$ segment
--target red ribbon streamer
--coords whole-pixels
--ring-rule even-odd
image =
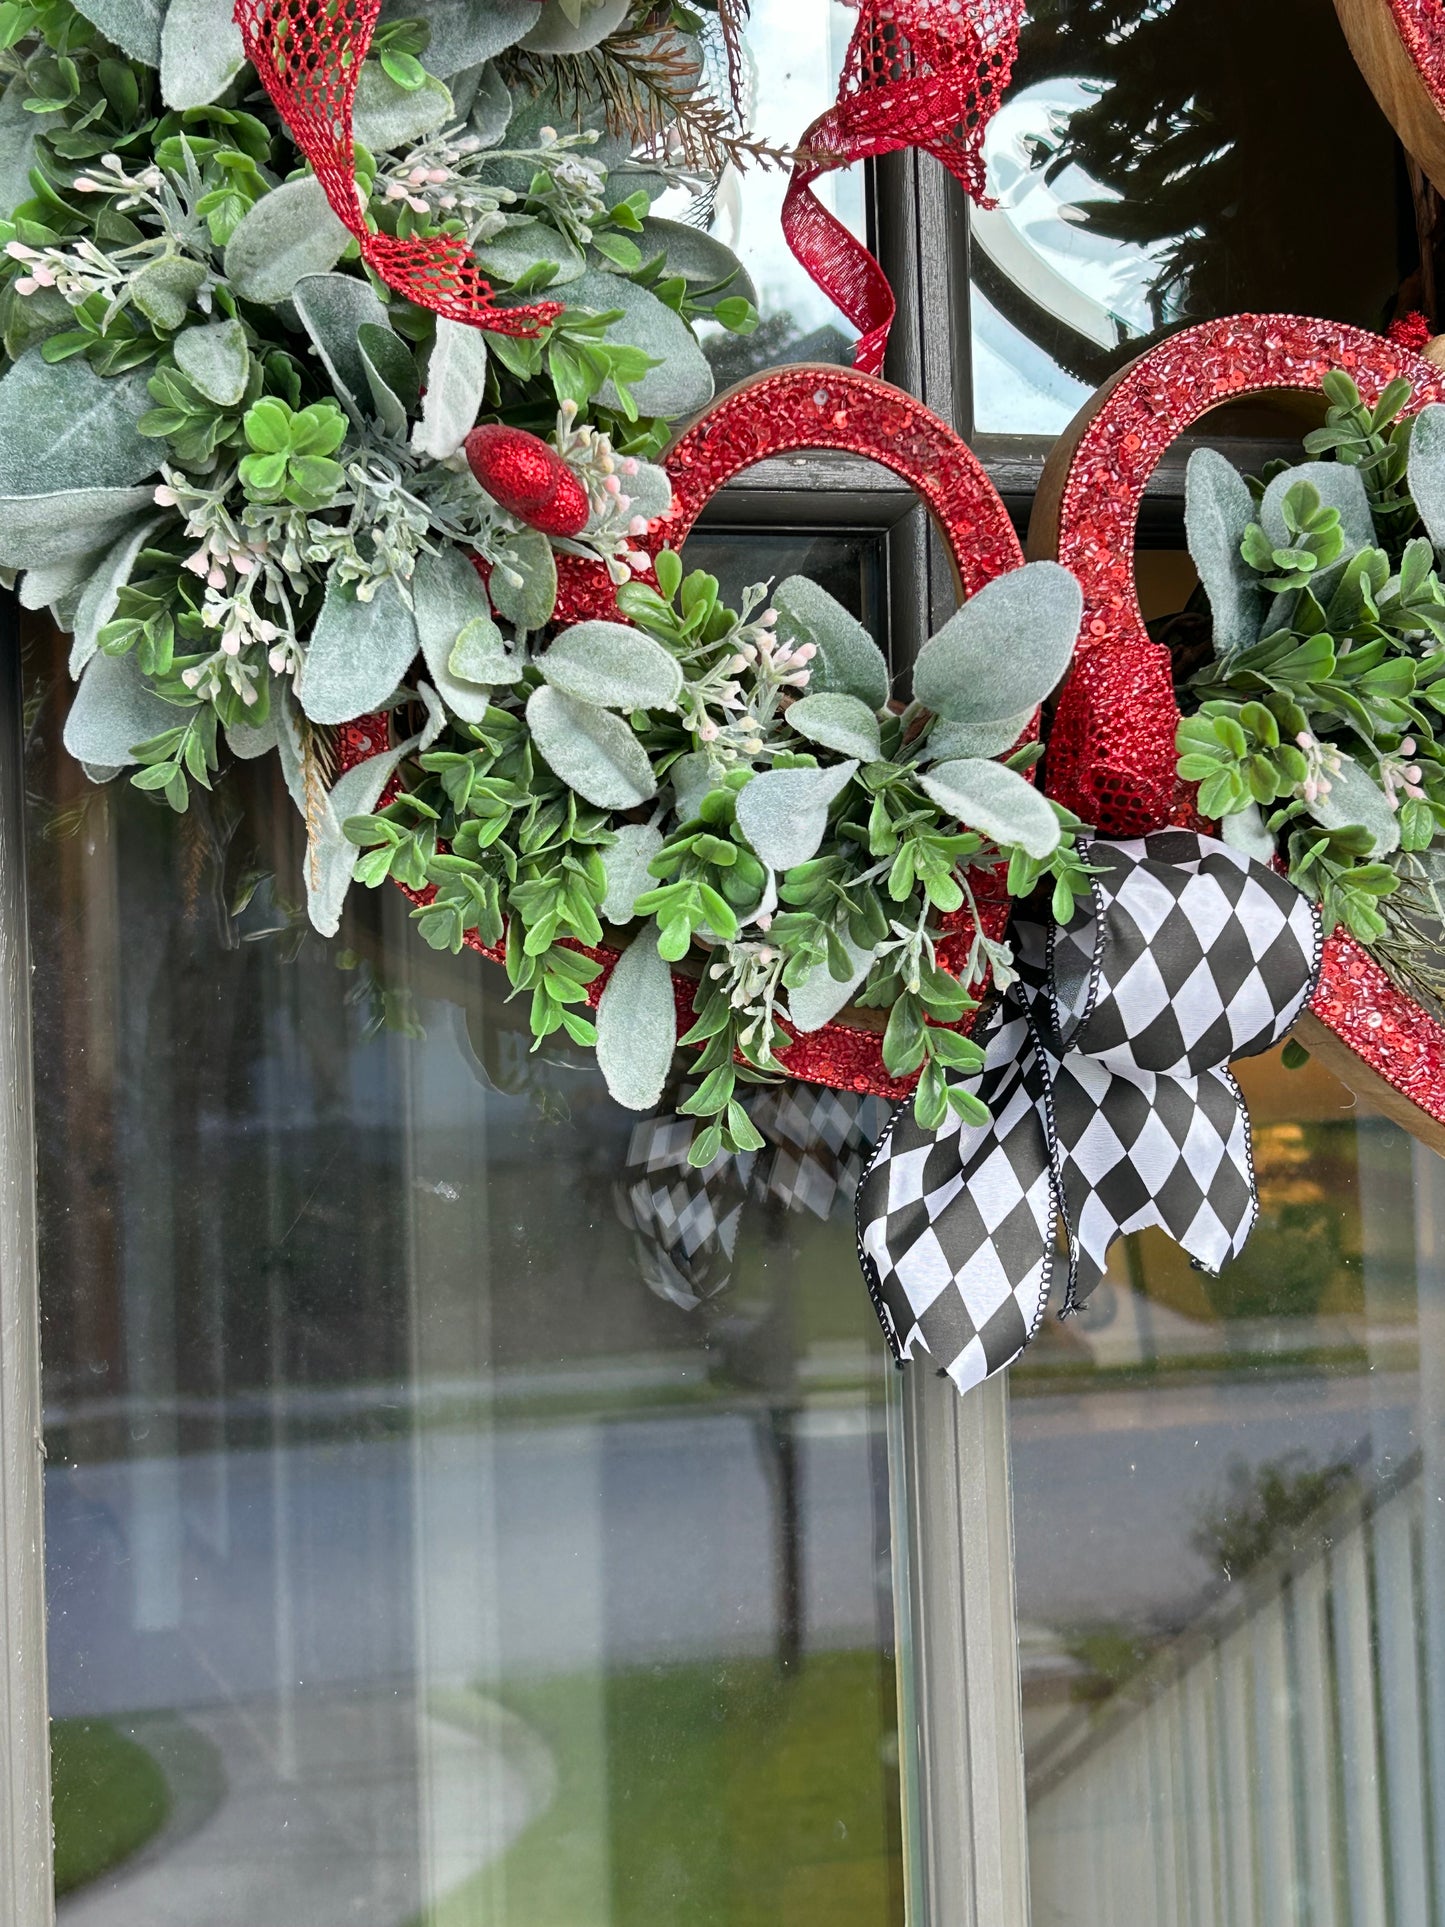
[[[794,170],[782,212],[783,232],[794,254],[823,292],[859,331],[853,366],[872,374],[880,373],[897,303],[877,259],[817,198],[812,184],[825,172],[913,146],[924,149],[943,163],[977,203],[985,204],[982,140],[1011,76],[1025,0],[860,0],[859,17],[845,59],[837,103],[810,126],[800,145],[813,158]]]
[[[335,214],[359,242],[363,259],[386,284],[416,304],[456,321],[513,336],[532,336],[564,312],[557,302],[499,309],[465,242],[448,234],[402,239],[369,228],[354,174],[353,109],[356,87],[380,9],[381,0],[235,0],[234,14],[247,55],[298,146],[311,165]]]

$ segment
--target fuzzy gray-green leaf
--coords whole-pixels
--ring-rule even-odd
[[[627,1109],[644,1112],[654,1109],[660,1100],[676,1051],[677,1019],[670,966],[658,955],[656,923],[645,925],[618,960],[603,991],[597,1011],[597,1058],[612,1098]]]
[[[428,71],[444,79],[480,63],[516,44],[537,19],[537,0],[433,0],[386,0],[382,20],[424,17],[431,28],[430,41],[420,57]]]
[[[184,721],[185,711],[161,701],[146,685],[133,654],[116,657],[95,654],[81,678],[62,733],[66,749],[83,764],[118,769],[134,763],[133,747]]]
[[[770,600],[778,618],[778,635],[796,644],[813,644],[818,652],[810,666],[809,694],[844,693],[858,698],[871,712],[878,713],[888,702],[891,686],[887,660],[865,628],[830,595],[807,577],[793,576],[779,583]]]
[[[354,115],[354,136],[375,155],[409,148],[453,117],[452,95],[441,80],[430,74],[423,85],[412,90],[402,87],[393,81],[377,61],[367,60],[363,65],[357,88]]]
[[[529,29],[520,44],[530,51],[552,55],[570,55],[588,51],[620,27],[631,11],[633,0],[579,0],[564,5],[562,0],[544,0],[537,23]]]
[[[318,178],[310,174],[266,192],[247,212],[231,237],[225,251],[225,275],[240,299],[272,305],[290,296],[302,277],[328,272],[335,265],[353,237],[330,208]]]
[[[937,635],[924,644],[914,668],[914,698],[947,720],[974,723],[996,722],[1033,708],[1053,690],[1069,667],[1082,615],[1082,591],[1070,572],[1053,562],[1035,562],[997,577],[964,604]]]
[[[768,771],[753,777],[738,794],[737,820],[752,848],[765,864],[781,873],[813,858],[826,834],[829,805],[844,791],[859,767],[856,759],[827,768],[799,768]]]
[[[614,843],[602,853],[608,888],[600,912],[609,923],[620,926],[632,920],[636,898],[656,885],[656,879],[649,874],[648,864],[662,851],[664,840],[661,831],[647,824],[625,823],[616,826]]]
[[[665,252],[667,275],[680,275],[687,281],[690,295],[708,310],[719,300],[741,297],[757,306],[759,297],[753,281],[732,250],[714,236],[693,224],[650,216],[643,221],[641,232],[636,238],[646,260]]]
[[[512,221],[496,235],[474,251],[481,271],[494,282],[515,282],[544,262],[551,264],[557,271],[548,285],[552,287],[576,282],[586,270],[585,256],[550,223],[531,217]]]
[[[1032,857],[1043,858],[1051,855],[1061,841],[1060,825],[1048,801],[1024,778],[1001,763],[982,759],[966,759],[940,764],[920,780],[921,787],[941,809],[1002,847],[1017,845]]]
[[[994,721],[972,723],[937,720],[928,734],[920,761],[926,764],[963,758],[996,757],[1014,748],[1035,713],[1031,709],[1019,714]]]
[[[487,366],[486,336],[481,329],[440,317],[428,364],[421,419],[412,430],[412,448],[438,462],[457,452],[476,421],[484,395]]]
[[[152,488],[84,488],[53,495],[0,497],[0,568],[44,568],[66,557],[108,546],[155,503]]]
[[[569,697],[546,684],[533,692],[527,703],[526,716],[537,750],[558,777],[587,801],[602,809],[625,809],[649,801],[657,790],[647,754],[627,723],[609,711]]]
[[[1437,551],[1445,551],[1445,404],[1431,403],[1420,411],[1414,422],[1409,452],[1407,477],[1410,494],[1420,512],[1426,530]]]
[[[1359,468],[1337,461],[1310,461],[1281,472],[1267,486],[1256,517],[1273,546],[1286,549],[1293,539],[1286,526],[1283,513],[1284,497],[1297,483],[1310,483],[1318,490],[1323,508],[1337,508],[1345,544],[1339,558],[1330,568],[1319,570],[1310,583],[1316,594],[1326,593],[1343,573],[1351,557],[1362,548],[1376,546],[1376,534],[1363,479]]]
[[[1372,856],[1377,859],[1390,855],[1399,846],[1399,822],[1379,785],[1357,761],[1345,755],[1338,770],[1330,775],[1330,790],[1308,805],[1311,814],[1326,830],[1357,826],[1369,832],[1373,839]]]
[[[474,622],[486,624],[501,651],[501,638],[492,622],[487,594],[475,570],[458,548],[450,545],[436,554],[419,555],[411,584],[417,633],[429,674],[450,710],[464,722],[480,722],[489,705],[489,690],[477,680],[459,677],[451,666],[460,636]]]
[[[243,324],[238,319],[230,318],[183,329],[174,339],[171,349],[177,365],[206,399],[223,408],[235,407],[244,395],[250,368],[250,356]]]
[[[1209,600],[1213,623],[1213,647],[1221,661],[1258,641],[1266,606],[1257,574],[1242,560],[1241,545],[1247,528],[1256,519],[1254,501],[1243,478],[1221,453],[1205,446],[1192,454],[1186,470],[1185,523],[1188,549]]]
[[[551,618],[557,595],[557,576],[555,556],[549,539],[539,531],[528,529],[507,538],[506,552],[498,558],[490,578],[489,590],[494,611],[520,631],[533,632],[542,628]]]
[[[136,522],[114,543],[96,567],[82,593],[75,621],[69,667],[71,677],[78,677],[96,650],[98,632],[113,617],[120,591],[129,580],[137,555],[167,518],[158,515]]]
[[[135,424],[151,405],[145,369],[103,378],[80,355],[54,364],[45,362],[38,347],[27,351],[0,379],[0,496],[52,495],[65,490],[95,490],[136,484],[157,471],[165,444],[139,435]]]
[[[414,618],[391,579],[383,579],[369,603],[358,601],[353,587],[331,577],[296,686],[298,699],[311,720],[322,723],[340,723],[374,711],[394,693],[417,651],[418,639]]]
[[[389,328],[385,309],[366,280],[340,273],[306,274],[296,282],[292,297],[298,313],[327,370],[338,397],[358,415],[370,413],[370,385],[358,335],[362,325]]]
[[[145,65],[154,68],[160,66],[162,47],[162,21],[165,0],[76,0],[76,11],[100,29],[102,33],[126,54]]]
[[[588,703],[619,710],[666,708],[675,703],[683,686],[682,669],[674,657],[655,640],[624,624],[598,620],[577,624],[557,636],[536,664],[545,680],[566,694]]]
[[[161,35],[161,90],[166,106],[177,111],[204,106],[216,101],[243,67],[245,58],[239,30],[234,21],[232,0],[169,0]]]
[[[851,1000],[866,978],[877,956],[877,949],[859,949],[844,930],[839,937],[853,964],[851,976],[841,982],[834,978],[826,963],[817,965],[802,982],[787,994],[788,1014],[795,1027],[803,1033],[814,1031],[829,1023]]]
[[[159,328],[171,332],[183,327],[192,302],[207,279],[207,271],[200,262],[177,256],[167,256],[152,262],[134,275],[130,284],[132,301],[141,314]]]
[[[881,754],[879,723],[876,715],[860,700],[847,694],[824,692],[806,696],[791,705],[786,713],[786,721],[793,730],[812,741],[862,762],[877,761]]]
[[[605,338],[638,348],[659,362],[629,388],[641,413],[674,419],[693,412],[709,402],[715,389],[711,368],[689,326],[669,307],[635,282],[598,270],[590,270],[568,286],[568,306],[599,312],[622,310],[622,319],[608,327]],[[616,407],[618,398],[610,381],[602,388],[597,399],[603,407]]]

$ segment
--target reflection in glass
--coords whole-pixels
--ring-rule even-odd
[[[426,949],[397,890],[362,897],[337,945],[308,934],[298,905],[299,823],[258,765],[244,765],[182,819],[124,785],[93,791],[58,749],[64,647],[39,633],[28,648],[31,937],[36,973],[51,1672],[62,1927],[770,1927],[898,1927],[902,1914],[882,1344],[855,1270],[846,1199],[861,1121],[836,1099],[778,1121],[781,1149],[735,1202],[726,1257],[690,1295],[656,1288],[678,1256],[673,1230],[638,1221],[633,1117],[616,1110],[582,1053],[529,1050],[524,1018],[491,965]]]
[[[766,366],[800,360],[847,364],[856,332],[797,262],[783,237],[780,220],[788,172],[751,165],[744,173],[730,167],[703,209],[685,191],[673,190],[653,211],[668,218],[702,218],[711,233],[735,250],[756,286],[762,320],[753,336],[741,339],[718,329],[705,333],[704,345],[721,389]],[[750,123],[757,137],[775,146],[793,148],[811,122],[834,103],[844,55],[857,15],[843,0],[753,0],[746,35],[745,63]],[[864,232],[863,173],[859,167],[823,175],[814,187],[821,202],[860,237]]]
[[[1262,1214],[1246,1255],[1213,1280],[1152,1234],[1122,1244],[1107,1282],[1078,1319],[1049,1326],[1012,1376],[1012,1414],[1020,1624],[1034,1919],[1051,1927],[1190,1927],[1190,1923],[1426,1923],[1439,1919],[1445,1869],[1445,1414],[1441,1393],[1445,1165],[1395,1127],[1357,1111],[1350,1096],[1317,1066],[1286,1073],[1277,1056],[1239,1067],[1255,1122]]]
[[[1043,0],[1029,8],[1010,95],[988,130],[985,156],[998,207],[972,215],[975,427],[984,432],[1042,435],[1059,433],[1090,391],[1150,342],[1181,324],[1241,311],[1317,314],[1377,327],[1419,252],[1411,218],[1401,219],[1397,148],[1348,52],[1330,0],[1172,0]],[[1319,151],[1320,129],[1329,128],[1329,192],[1291,191],[1302,155]],[[1280,84],[1307,62],[1308,86]]]

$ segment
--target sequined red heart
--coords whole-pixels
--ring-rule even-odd
[[[870,458],[911,484],[931,513],[949,552],[962,594],[970,597],[999,575],[1022,565],[1022,552],[1006,508],[976,456],[950,427],[911,397],[875,378],[829,365],[802,364],[755,377],[718,400],[675,444],[663,462],[674,486],[673,506],[635,545],[653,554],[665,547],[680,548],[705,507],[728,481],[766,458],[794,453],[837,451]],[[859,1010],[793,1042],[779,1057],[792,1076],[855,1092],[902,1098],[916,1080],[890,1078],[881,1061],[881,1016]],[[603,566],[560,555],[557,622],[618,616],[614,588]],[[376,752],[386,741],[385,719],[366,718],[339,731],[339,760],[344,768]],[[977,893],[981,921],[989,936],[1003,935],[1010,903],[999,884]],[[973,931],[960,912],[956,930],[938,952],[945,967],[961,968]],[[676,974],[680,1028],[690,1027],[695,979]],[[605,973],[588,992],[595,1002],[605,984]],[[610,967],[617,952],[592,952]],[[471,933],[471,946],[496,957]]]
[[[1126,367],[1088,403],[1052,450],[1039,487],[1028,545],[1031,557],[1054,557],[1074,571],[1084,589],[1084,614],[1075,666],[1062,691],[1048,742],[1047,791],[1108,834],[1136,835],[1187,815],[1192,805],[1176,781],[1174,734],[1178,719],[1169,653],[1146,633],[1133,574],[1136,524],[1147,483],[1169,446],[1216,406],[1274,389],[1314,394],[1331,368],[1348,371],[1369,403],[1397,376],[1411,382],[1410,411],[1445,398],[1445,378],[1411,350],[1356,328],[1292,316],[1233,316],[1181,332]],[[1361,946],[1339,933],[1327,941],[1320,987],[1296,1033],[1350,1088],[1445,1153],[1445,1030],[1404,994]]]

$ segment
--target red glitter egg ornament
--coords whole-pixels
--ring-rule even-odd
[[[540,437],[503,424],[489,424],[473,428],[463,444],[470,467],[479,484],[509,513],[551,537],[571,538],[581,534],[591,516],[588,494],[560,454]]]

